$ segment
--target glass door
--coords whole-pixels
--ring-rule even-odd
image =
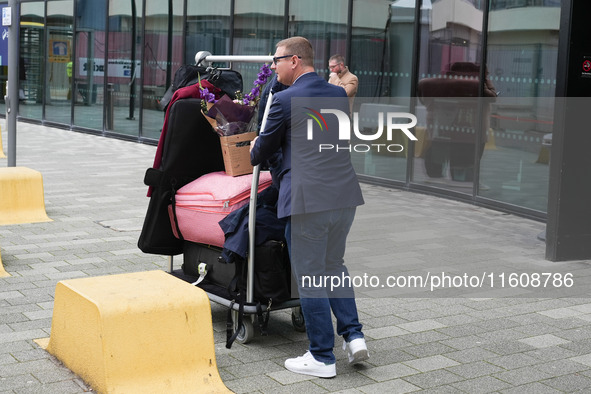
[[[105,93],[105,130],[127,135],[139,136],[139,100],[137,100],[139,89],[141,85],[141,35],[142,0],[109,0],[109,23],[107,63],[107,77]]]
[[[73,0],[47,1],[46,38],[47,58],[45,100],[45,120],[58,123],[71,125],[71,106],[68,98],[68,94],[70,86],[68,74],[68,64],[72,61],[73,15]]]
[[[19,77],[20,82],[19,95],[20,102],[19,109],[19,116],[38,120],[42,120],[42,111],[43,97],[45,89],[44,81],[45,67],[45,34],[44,27],[45,3],[41,1],[36,2],[22,3],[21,6]]]
[[[358,128],[364,134],[375,134],[379,129],[380,117],[384,125],[388,122],[383,115],[389,112],[411,113],[411,83],[413,72],[413,58],[415,27],[416,0],[400,1],[385,0],[369,2],[362,0],[354,0],[351,51],[349,69],[359,78],[359,87],[355,101],[354,109],[359,115]],[[378,146],[366,150],[362,147],[368,142],[359,140],[353,142],[360,144],[358,149],[352,153],[352,159],[357,172],[368,177],[405,182],[407,177],[409,138],[398,130],[392,133],[391,139],[384,130],[379,138],[371,142]],[[405,118],[394,123],[408,124],[409,120]]]
[[[159,0],[146,0],[145,25],[142,78],[143,83],[142,98],[142,136],[152,139],[159,139],[164,117],[164,113],[159,102],[173,79],[174,73],[183,62],[183,36],[182,32],[183,20],[183,0],[173,0],[166,2]]]
[[[99,130],[103,130],[104,82],[104,76],[106,8],[106,0],[76,0],[76,12],[78,16],[76,28],[76,36],[75,59],[71,64],[70,77],[70,89],[68,97],[74,104],[74,124],[81,127]]]

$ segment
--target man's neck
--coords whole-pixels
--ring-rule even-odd
[[[294,78],[292,84],[298,79],[302,76],[311,72],[314,72],[314,68],[312,67],[303,67],[300,72],[295,75],[294,74]]]

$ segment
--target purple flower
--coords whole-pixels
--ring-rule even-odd
[[[262,68],[261,66],[261,71],[259,74],[264,76],[266,82],[266,78],[267,78],[272,75],[272,72],[268,64],[263,64]]]
[[[201,97],[206,101],[211,103],[215,103],[216,102],[214,94],[209,92],[208,88],[205,88],[201,89]]]
[[[267,78],[273,74],[268,64],[263,64],[260,69],[260,71],[257,75],[257,79],[253,83],[254,87],[252,88],[250,93],[244,96],[243,103],[244,105],[257,104],[261,91],[261,87],[267,83]]]

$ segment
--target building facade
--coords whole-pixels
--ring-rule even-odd
[[[165,114],[158,103],[180,65],[194,62],[195,53],[205,50],[213,54],[262,55],[273,54],[275,42],[295,34],[309,38],[316,51],[316,72],[328,78],[328,58],[335,53],[343,54],[351,71],[360,79],[354,110],[370,118],[384,102],[417,115],[416,141],[398,140],[399,151],[352,151],[355,167],[364,181],[451,197],[542,220],[548,219],[549,169],[557,91],[561,76],[558,72],[561,0],[219,0],[59,0],[19,1],[20,11],[20,120],[149,143],[157,143]],[[231,66],[242,73],[246,89],[256,76],[259,65],[235,63]],[[0,57],[2,85],[6,82],[6,68]],[[439,108],[427,97],[437,97]],[[483,103],[473,97],[489,97]]]

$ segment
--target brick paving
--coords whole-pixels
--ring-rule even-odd
[[[491,275],[498,281],[500,273],[547,272],[573,273],[576,286],[560,293],[516,287],[460,288],[441,290],[402,288],[397,290],[366,286],[358,289],[358,306],[371,355],[369,362],[350,367],[336,339],[337,378],[321,379],[294,374],[282,368],[284,359],[304,353],[307,345],[305,334],[293,331],[289,309],[272,312],[268,337],[255,336],[249,345],[235,343],[231,349],[224,348],[226,308],[212,302],[214,338],[218,368],[227,387],[237,393],[292,393],[476,392],[523,393],[591,392],[591,301],[585,281],[589,275],[590,261],[552,263],[544,260],[544,244],[536,237],[545,229],[542,223],[459,202],[377,186],[363,185],[366,204],[360,208],[349,239],[347,259],[351,274],[379,276],[409,274]],[[0,279],[0,393],[78,393],[90,391],[88,386],[32,340],[50,336],[54,289],[59,280],[167,268],[167,257],[143,254],[136,245],[148,202],[142,176],[153,160],[156,147],[19,122],[17,164],[40,171],[44,179],[46,210],[51,222],[0,226],[0,252],[5,270],[12,276]],[[3,139],[6,153],[7,135],[2,122]],[[0,159],[0,166],[6,166],[6,159]]]

